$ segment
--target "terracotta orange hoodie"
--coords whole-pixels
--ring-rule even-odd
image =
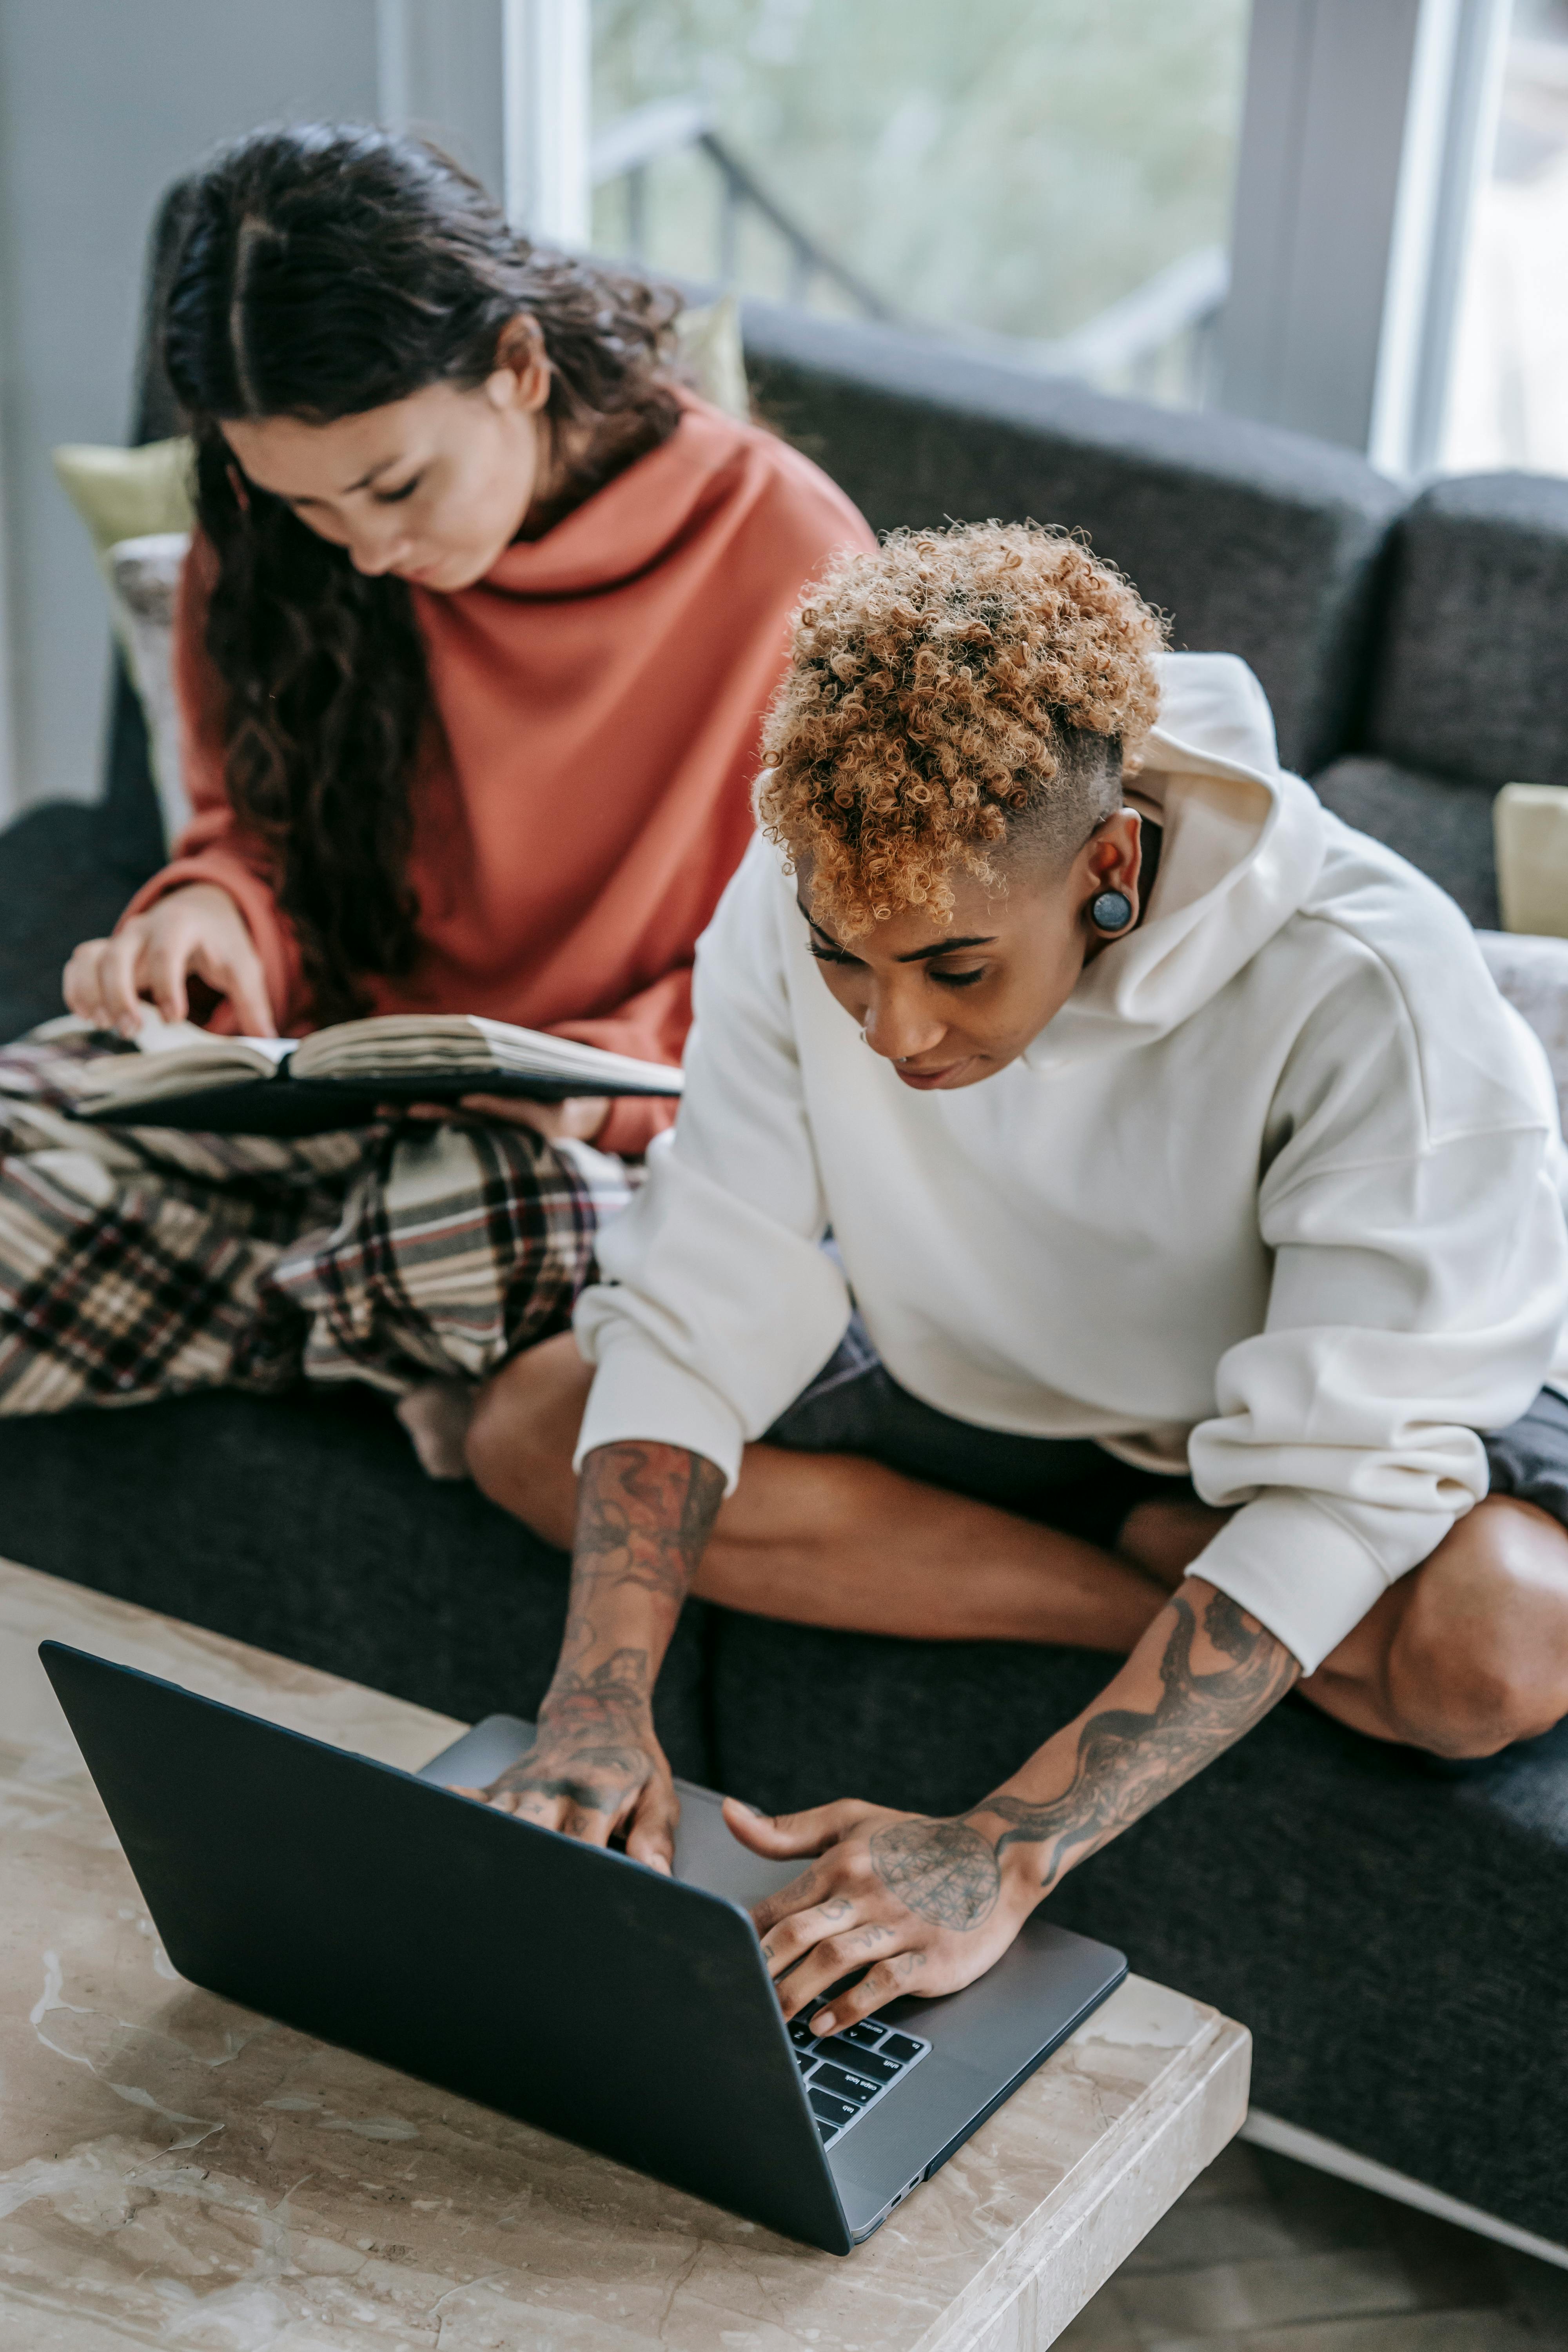
[[[453,594],[410,588],[427,656],[437,726],[435,745],[416,782],[410,878],[419,902],[417,963],[405,978],[366,977],[374,1011],[478,1013],[663,1062],[679,1062],[689,1024],[694,947],[748,844],[761,717],[784,671],[789,617],[804,589],[837,552],[873,543],[855,507],[815,466],[775,438],[690,398],[673,434],[534,542],[512,543],[483,582]],[[194,817],[171,863],[139,893],[128,915],[186,881],[219,883],[239,904],[261,956],[279,1030],[294,1034],[312,1025],[296,943],[274,895],[265,851],[242,833],[223,786],[222,688],[203,646],[203,547],[188,561],[177,628],[176,669]],[[598,1139],[604,1149],[636,1153],[673,1114],[668,1105],[616,1103]]]

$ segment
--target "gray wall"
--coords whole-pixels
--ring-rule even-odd
[[[85,536],[52,476],[47,452],[58,441],[122,442],[128,437],[143,238],[162,187],[216,142],[266,120],[311,115],[374,119],[377,107],[375,0],[0,0],[0,489],[4,498],[5,604],[12,801],[93,796],[100,782],[109,643],[100,592]]]

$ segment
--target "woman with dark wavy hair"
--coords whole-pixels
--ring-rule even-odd
[[[626,1199],[638,1157],[671,1109],[647,1100],[541,1107],[473,1097],[462,1117],[290,1144],[66,1126],[62,1115],[147,1011],[261,1035],[372,1012],[476,1012],[664,1062],[679,1061],[689,1018],[693,949],[748,841],[761,717],[783,672],[790,613],[829,558],[870,538],[849,502],[805,458],[685,389],[672,356],[673,296],[516,237],[480,187],[431,148],[371,129],[313,127],[258,131],[227,150],[190,186],[162,320],[166,368],[195,438],[197,525],[182,590],[175,654],[194,819],[172,862],[136,896],[111,939],[84,942],[68,965],[64,992],[83,1029],[10,1048],[0,1066],[0,1412],[138,1400],[222,1381],[272,1386],[299,1375],[369,1378],[401,1394],[433,1380],[468,1385],[563,1322],[590,1268],[596,1222]]]

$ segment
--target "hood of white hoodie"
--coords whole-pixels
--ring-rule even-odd
[[[1272,716],[1261,687],[1247,665],[1234,655],[1167,656],[1161,664],[1161,722],[1149,738],[1143,767],[1128,788],[1127,802],[1163,829],[1156,885],[1137,930],[1110,945],[1088,965],[1072,996],[1024,1054],[1027,1065],[1040,1070],[1152,1042],[1181,1024],[1219,992],[1306,902],[1322,866],[1329,835],[1323,809],[1308,784],[1279,768]]]

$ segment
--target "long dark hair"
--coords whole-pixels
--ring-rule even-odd
[[[258,131],[230,147],[188,185],[162,321],[164,363],[196,443],[196,518],[217,559],[205,640],[227,693],[226,782],[236,813],[274,859],[280,903],[295,927],[318,1019],[364,1009],[361,974],[406,972],[415,958],[417,908],[408,880],[410,782],[432,714],[424,654],[406,584],[390,575],[367,579],[278,499],[241,481],[220,423],[285,415],[321,425],[404,398],[437,381],[473,387],[490,374],[504,331],[522,315],[534,323],[552,374],[545,415],[557,425],[590,428],[587,463],[566,492],[570,503],[672,431],[680,412],[664,366],[676,298],[520,240],[481,186],[424,143],[373,129],[314,125]]]

